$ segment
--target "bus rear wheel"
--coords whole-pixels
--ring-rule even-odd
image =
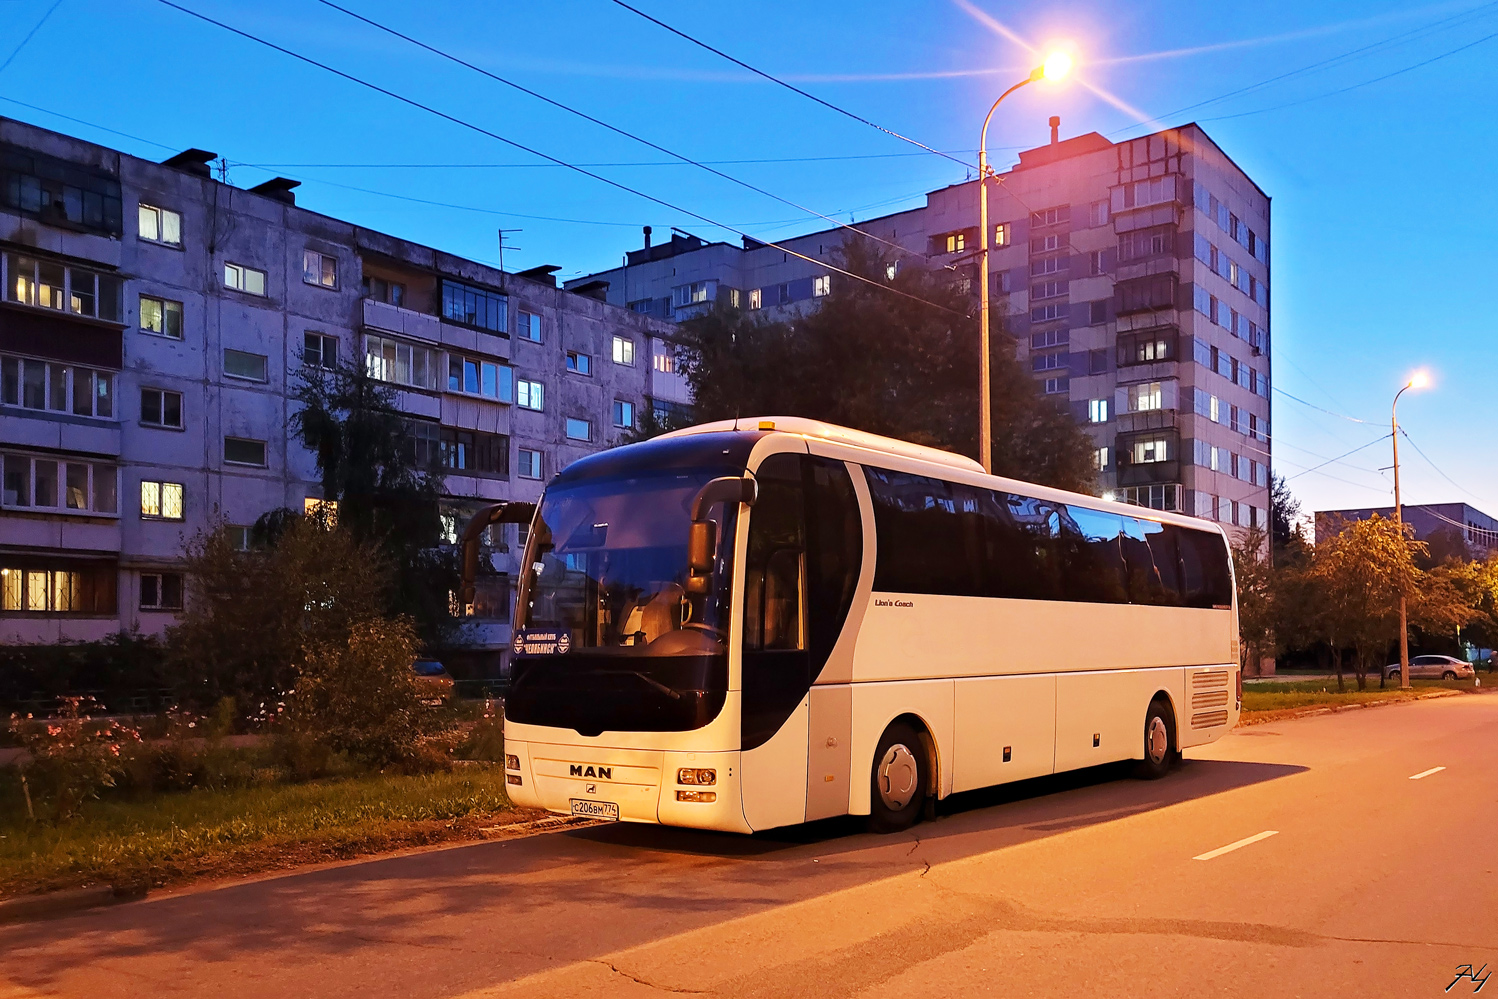
[[[909,828],[919,819],[929,784],[929,765],[924,743],[913,726],[897,721],[888,727],[878,743],[871,774],[871,809],[869,824],[871,831],[882,833],[896,832]]]
[[[1142,779],[1157,779],[1166,775],[1169,771],[1178,754],[1176,747],[1174,718],[1168,704],[1158,699],[1151,703],[1144,722],[1143,741],[1143,759],[1136,765],[1135,774]]]

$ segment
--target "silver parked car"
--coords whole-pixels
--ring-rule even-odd
[[[1472,678],[1475,674],[1473,666],[1466,661],[1443,655],[1420,655],[1412,658],[1410,662],[1410,675],[1412,679],[1417,678],[1444,679],[1448,680]],[[1400,663],[1395,663],[1386,667],[1385,676],[1391,678],[1397,678],[1400,673]]]

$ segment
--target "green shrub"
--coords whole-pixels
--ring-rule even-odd
[[[141,741],[138,730],[114,721],[94,721],[86,714],[94,702],[90,698],[64,697],[57,718],[38,721],[12,714],[10,731],[29,755],[20,773],[32,814],[40,804],[56,823],[74,818],[85,801],[98,797],[102,789],[114,787],[125,770],[123,753]]]
[[[454,752],[459,759],[480,761],[503,762],[504,752],[503,715],[492,700],[485,700],[481,717],[468,731]]]

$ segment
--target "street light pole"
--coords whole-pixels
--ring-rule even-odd
[[[1028,77],[1005,90],[994,103],[984,120],[980,134],[979,157],[979,235],[980,243],[979,266],[980,301],[979,310],[980,341],[979,456],[984,473],[992,473],[991,360],[989,319],[990,305],[989,278],[989,230],[986,182],[989,169],[986,153],[986,136],[992,117],[1005,98],[1025,85],[1043,79],[1061,79],[1071,68],[1071,58],[1064,53],[1055,53],[1041,66],[1033,70]]]
[[[1397,404],[1404,391],[1413,388],[1421,388],[1428,384],[1428,378],[1422,373],[1417,373],[1396,393],[1391,408],[1391,424],[1393,448],[1394,504],[1394,519],[1402,540],[1402,506],[1399,475]],[[1401,689],[1408,689],[1411,685],[1409,663],[1407,612],[1407,597],[1401,584],[1399,600],[1399,642]]]

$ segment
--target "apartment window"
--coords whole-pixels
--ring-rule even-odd
[[[438,369],[436,352],[430,349],[387,338],[370,335],[366,337],[366,366],[370,376],[382,381],[432,390],[437,388]]]
[[[453,354],[448,355],[448,391],[484,397],[507,403],[513,400],[513,369],[508,365],[482,359]]]
[[[245,525],[229,525],[225,528],[230,545],[233,549],[239,551],[247,551],[251,548],[252,527]]]
[[[507,332],[508,299],[504,294],[460,282],[444,279],[442,283],[442,315],[444,319],[503,334]]]
[[[1037,228],[1069,223],[1070,219],[1070,205],[1062,205],[1038,211],[1032,212],[1031,219],[1032,227]]]
[[[182,520],[184,516],[184,486],[180,483],[152,480],[142,480],[140,484],[140,515],[142,519],[165,520]]]
[[[1032,371],[1042,371],[1064,369],[1067,365],[1068,355],[1065,351],[1032,354]]]
[[[1148,331],[1120,337],[1118,343],[1118,361],[1120,365],[1134,365],[1175,359],[1176,338],[1173,331]]]
[[[1135,412],[1158,410],[1162,409],[1162,385],[1159,381],[1133,385],[1128,388],[1128,395],[1130,411]]]
[[[337,262],[335,257],[307,248],[304,252],[303,277],[304,283],[331,289],[337,289]]]
[[[224,352],[224,374],[229,377],[260,382],[268,382],[268,359],[266,355],[226,348]]]
[[[1066,239],[1058,233],[1034,237],[1030,241],[1030,253],[1037,253],[1052,252],[1063,248]]]
[[[231,263],[226,263],[224,271],[224,283],[226,287],[253,295],[262,296],[266,295],[266,271]]]
[[[139,302],[140,328],[144,331],[179,340],[183,338],[183,303],[151,296],[140,295]]]
[[[516,383],[515,402],[519,407],[531,410],[539,411],[543,409],[544,392],[542,382],[524,379],[518,379]]]
[[[536,449],[522,448],[517,449],[517,474],[520,478],[537,480],[543,478],[542,465],[542,452]]]
[[[717,282],[702,281],[678,286],[673,289],[672,305],[677,308],[684,308],[692,305],[708,302],[711,296],[711,286]]]
[[[177,429],[183,429],[182,398],[181,393],[157,389],[143,388],[141,392],[140,414],[140,422],[147,426]]]
[[[140,610],[182,610],[183,579],[180,573],[140,573]]]
[[[113,416],[114,373],[76,366],[9,356],[0,356],[0,403],[32,409],[71,413],[75,415],[108,418]]]
[[[61,220],[92,230],[118,236],[122,234],[123,211],[120,184],[117,179],[101,175],[92,168],[16,147],[7,150],[4,163],[5,183],[0,184],[0,198],[10,207],[49,222]]]
[[[1104,274],[1106,270],[1104,255],[1102,251],[1089,251],[1088,258],[1088,268],[1089,274],[1095,276]]]
[[[1103,423],[1107,422],[1109,418],[1110,400],[1106,399],[1094,399],[1089,401],[1089,422],[1094,423]]]
[[[522,310],[517,314],[517,333],[520,338],[533,342],[539,343],[542,339],[541,332],[541,317],[534,313]]]
[[[1030,295],[1032,300],[1067,296],[1068,292],[1068,281],[1049,281],[1036,283],[1031,286]]]
[[[740,308],[741,300],[741,294],[740,289],[734,288],[726,288],[726,298],[728,307],[735,309]]]
[[[1109,448],[1105,446],[1094,449],[1094,462],[1096,470],[1106,470],[1109,466]]]
[[[830,289],[831,279],[830,275],[821,275],[813,278],[813,297],[824,297],[830,294]]]
[[[139,239],[173,246],[181,246],[181,215],[177,212],[140,202],[139,209]]]
[[[757,310],[762,308],[762,289],[757,288],[749,290],[748,299],[748,308],[751,310]]]
[[[114,322],[121,322],[123,281],[117,276],[93,271],[41,258],[8,252],[3,255],[6,277],[4,284],[5,299],[20,305],[70,312],[76,315]]]
[[[1013,236],[1013,232],[1011,224],[1007,223],[999,223],[994,226],[993,243],[994,247],[1002,247],[1011,245]]]
[[[508,478],[509,472],[509,452],[510,440],[508,436],[442,427],[440,431],[440,464],[446,468]]]
[[[1133,462],[1137,464],[1159,462],[1169,460],[1168,443],[1165,438],[1137,440],[1132,443],[1131,449]]]
[[[1032,322],[1037,323],[1063,320],[1069,316],[1067,303],[1053,303],[1032,308],[1030,315]]]
[[[1107,225],[1110,221],[1110,203],[1106,200],[1093,203],[1090,210],[1090,218],[1091,224],[1093,227]]]
[[[263,467],[267,467],[266,446],[265,441],[225,436],[224,441],[224,462],[230,464]]]
[[[965,232],[954,232],[946,235],[944,241],[946,253],[953,253],[960,252],[965,250]]]
[[[591,355],[569,350],[566,354],[566,369],[570,372],[591,377]]]
[[[612,340],[612,354],[614,363],[622,365],[632,366],[634,362],[635,345],[632,339],[623,336],[615,335]]]
[[[1065,329],[1052,329],[1031,334],[1030,340],[1032,349],[1040,349],[1068,344],[1070,331]]]
[[[338,359],[338,337],[309,331],[304,333],[304,343],[302,357],[303,364],[307,366],[328,369],[336,368]]]
[[[1049,378],[1044,381],[1044,390],[1045,394],[1058,394],[1067,392],[1069,389],[1069,379],[1065,378]]]
[[[372,276],[365,276],[362,282],[364,295],[376,301],[399,307],[403,307],[406,289],[403,283]]]
[[[118,513],[118,468],[115,464],[64,460],[11,453],[0,455],[3,476],[0,480],[0,500],[5,507],[62,509],[86,513],[114,515]]]
[[[592,425],[591,421],[575,418],[566,418],[565,431],[567,438],[578,441],[592,441]]]
[[[1066,255],[1046,257],[1032,260],[1030,266],[1030,273],[1032,277],[1042,276],[1051,274],[1060,273],[1068,269],[1069,259]]]
[[[635,429],[635,405],[632,401],[615,400],[613,404],[613,425],[618,428]]]
[[[88,564],[68,560],[63,568],[10,565],[0,566],[0,610],[9,612],[64,613],[111,615],[116,614],[116,590],[117,568],[112,564]]]

